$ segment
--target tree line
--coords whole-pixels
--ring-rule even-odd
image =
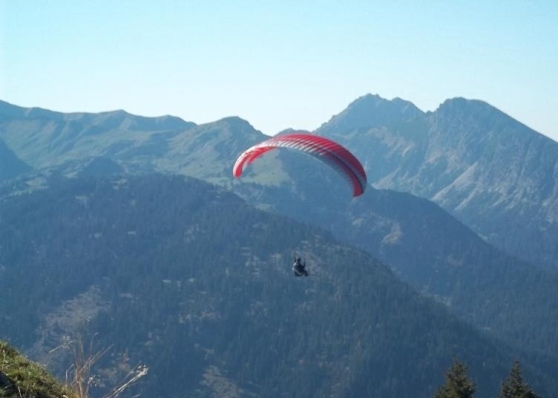
[[[476,390],[475,383],[468,375],[467,366],[456,358],[446,373],[445,376],[446,381],[437,391],[434,398],[469,398],[473,397]],[[498,398],[539,398],[539,396],[532,391],[528,385],[523,379],[521,368],[519,361],[515,361],[508,376],[501,386]]]

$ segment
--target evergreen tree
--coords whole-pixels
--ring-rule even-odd
[[[500,395],[499,398],[536,398],[538,397],[528,386],[523,380],[520,366],[519,361],[516,361],[513,366],[509,375],[505,383],[502,384]]]
[[[438,389],[435,395],[435,398],[467,398],[472,397],[475,391],[475,386],[471,379],[467,376],[467,367],[456,359],[455,358],[454,362],[446,373],[446,383]]]

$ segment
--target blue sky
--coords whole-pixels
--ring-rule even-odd
[[[315,129],[358,97],[371,92],[388,99],[399,97],[412,102],[424,111],[434,110],[446,99],[456,97],[484,100],[541,133],[558,141],[558,1],[541,1],[397,1],[295,1],[231,0],[227,1],[59,0],[0,0],[0,99],[25,107],[37,106],[64,112],[84,111],[95,112],[119,109],[146,116],[170,114],[198,123],[210,122],[228,116],[240,116],[266,134],[274,134],[286,128]]]

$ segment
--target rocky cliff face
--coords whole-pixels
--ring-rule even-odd
[[[446,101],[434,113],[409,112],[409,106],[395,100],[389,101],[376,97],[362,97],[358,102],[369,103],[372,99],[377,105],[367,107],[368,121],[362,110],[365,106],[353,104],[345,111],[320,128],[317,133],[332,137],[353,150],[366,165],[372,183],[379,188],[387,188],[412,193],[434,201],[459,218],[490,242],[516,255],[545,266],[558,266],[558,249],[555,243],[558,236],[558,144],[524,125],[486,103],[458,98]],[[391,108],[389,121],[379,119],[375,112]]]

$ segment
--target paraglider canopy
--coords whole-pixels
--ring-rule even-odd
[[[253,146],[242,153],[237,159],[233,168],[233,175],[236,179],[241,176],[244,170],[248,165],[267,152],[280,147],[286,148],[290,148],[301,151],[317,158],[327,164],[334,169],[351,184],[353,191],[353,196],[355,197],[363,194],[366,188],[367,180],[366,174],[362,165],[354,155],[341,145],[333,141],[323,137],[311,134],[301,133],[292,133],[274,137]]]

